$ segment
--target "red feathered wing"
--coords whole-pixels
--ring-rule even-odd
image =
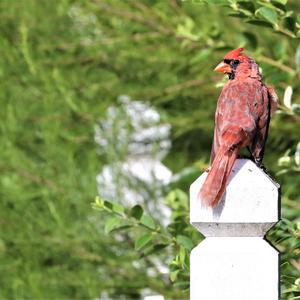
[[[203,185],[199,193],[203,205],[213,207],[217,205],[224,193],[233,166],[239,154],[241,147],[249,147],[254,158],[258,163],[262,160],[270,116],[270,111],[271,105],[267,87],[258,79],[250,78],[246,78],[242,80],[229,81],[223,89],[218,101],[215,119],[215,125],[213,145],[211,155],[211,168]]]

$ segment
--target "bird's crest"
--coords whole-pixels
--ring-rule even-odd
[[[238,48],[236,49],[235,49],[231,51],[225,55],[224,59],[229,59],[229,60],[233,59],[237,59],[239,56],[243,56],[243,53],[242,53],[244,49],[245,48]]]

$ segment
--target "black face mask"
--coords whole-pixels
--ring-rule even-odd
[[[230,60],[224,59],[224,62],[227,64],[229,64],[232,70],[233,71],[229,74],[228,75],[229,79],[232,80],[235,78],[235,71],[240,62],[239,60]]]

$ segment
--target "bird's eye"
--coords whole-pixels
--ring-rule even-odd
[[[232,68],[233,69],[235,70],[239,64],[241,62],[238,60],[231,60],[230,65]]]

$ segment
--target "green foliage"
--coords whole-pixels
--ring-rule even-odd
[[[273,229],[269,233],[268,237],[273,243],[281,252],[281,271],[282,293],[282,299],[297,299],[299,295],[300,290],[299,273],[299,266],[300,232],[300,222],[294,223],[286,219],[282,219],[282,221]]]
[[[94,203],[92,204],[94,208],[101,211],[111,216],[106,220],[105,229],[106,233],[113,231],[117,233],[125,228],[119,224],[126,224],[126,229],[130,228],[130,237],[134,242],[134,248],[139,254],[141,259],[147,257],[147,261],[151,261],[154,256],[162,261],[169,261],[170,274],[169,275],[170,281],[175,282],[177,287],[183,291],[178,291],[179,295],[185,298],[189,296],[186,293],[189,286],[189,254],[192,248],[199,243],[200,239],[199,235],[189,224],[188,199],[187,195],[181,190],[175,189],[170,192],[166,198],[165,202],[172,210],[171,221],[168,225],[164,227],[154,221],[153,218],[143,211],[142,206],[136,205],[129,209],[123,208],[121,213],[114,209],[115,203],[104,200],[97,197]],[[170,260],[170,252],[174,258]]]
[[[264,164],[282,185],[282,212],[284,219],[269,234],[269,238],[282,252],[282,299],[297,299],[300,294],[299,240],[300,184],[299,168],[300,80],[300,2],[288,0],[212,0],[163,1],[159,0],[124,1],[40,0],[12,1],[0,0],[1,59],[0,63],[1,111],[0,193],[1,197],[0,222],[1,299],[70,299],[109,298],[140,299],[143,292],[160,293],[168,299],[187,299],[190,248],[202,239],[189,225],[187,190],[189,185],[208,164],[213,128],[213,119],[216,100],[223,82],[212,70],[227,50],[242,46],[260,63],[266,83],[275,86],[280,98],[279,112],[273,116]],[[110,153],[97,155],[97,148],[94,142],[94,127],[98,120],[107,114],[107,107],[116,103],[117,96],[125,95],[148,102],[160,111],[163,121],[172,124],[172,150],[163,162],[176,173],[165,202],[172,210],[171,222],[167,224],[140,206],[129,208],[110,201],[96,200],[93,206],[100,211],[90,209],[90,201],[96,193],[95,177],[104,164],[113,163],[123,143],[112,144]],[[161,264],[169,266],[167,275]]]

